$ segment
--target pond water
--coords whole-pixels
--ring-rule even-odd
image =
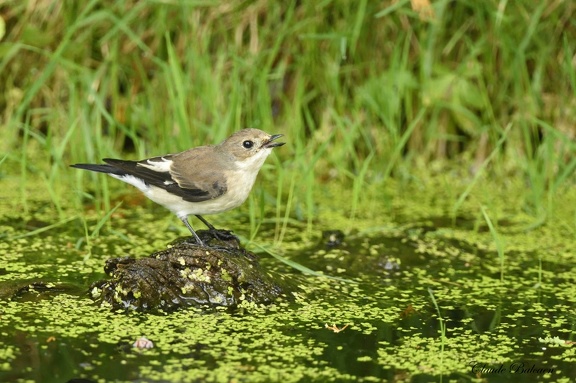
[[[289,225],[283,242],[273,249],[284,257],[326,276],[305,274],[250,246],[269,270],[291,276],[299,287],[292,298],[269,306],[247,305],[234,309],[188,309],[162,314],[113,311],[95,304],[86,294],[92,282],[104,278],[103,267],[106,259],[128,255],[140,257],[160,249],[183,233],[176,218],[150,205],[118,209],[96,237],[85,237],[85,227],[92,228],[99,222],[96,212],[80,216],[66,210],[58,215],[39,197],[29,202],[27,214],[16,208],[18,202],[4,204],[0,224],[0,381],[11,382],[124,382],[234,382],[413,381],[485,381],[496,382],[541,381],[576,381],[576,272],[574,191],[567,192],[553,219],[539,225],[508,202],[490,207],[497,233],[491,231],[479,209],[465,207],[456,218],[448,218],[448,204],[430,204],[430,191],[426,197],[391,190],[388,195],[396,195],[392,204],[371,201],[350,220],[341,209],[321,210],[310,234],[296,223]],[[254,240],[260,244],[272,243],[276,226],[265,223]],[[143,337],[152,342],[139,342],[152,348],[134,348],[134,343]],[[224,226],[242,234],[239,223],[228,223]]]

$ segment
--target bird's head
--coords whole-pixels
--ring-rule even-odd
[[[271,152],[273,148],[284,145],[284,142],[276,142],[275,140],[283,136],[282,134],[271,135],[263,131],[256,129],[244,129],[235,133],[220,144],[219,149],[224,153],[228,154],[235,162],[238,167],[258,171],[267,157]]]

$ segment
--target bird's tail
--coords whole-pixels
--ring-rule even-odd
[[[122,170],[114,166],[106,164],[74,164],[70,167],[81,169],[109,174],[118,175],[120,176],[126,174]]]

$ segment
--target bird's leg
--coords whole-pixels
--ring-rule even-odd
[[[217,229],[201,216],[200,215],[196,215],[196,217],[200,220],[208,227],[210,231],[218,231]]]
[[[193,235],[195,238],[197,242],[200,246],[205,247],[205,245],[193,229],[192,227],[189,223],[187,219],[187,217],[181,217],[182,222],[186,225],[189,230]]]
[[[196,215],[196,217],[204,223],[208,228],[212,235],[218,239],[223,240],[238,239],[231,231],[227,230],[219,230],[217,229],[201,216],[200,215]]]

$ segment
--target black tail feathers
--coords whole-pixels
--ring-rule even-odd
[[[71,167],[80,169],[109,174],[120,175],[120,176],[125,174],[125,171],[123,171],[114,166],[105,164],[72,164]]]

